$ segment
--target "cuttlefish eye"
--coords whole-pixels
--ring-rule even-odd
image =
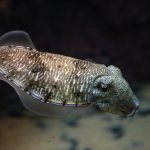
[[[103,92],[107,92],[109,89],[110,85],[102,83],[99,83],[97,86],[98,89]]]
[[[94,85],[96,88],[97,89],[102,92],[107,92],[111,89],[112,85],[112,80],[111,76],[102,76],[98,78],[97,78],[94,83]]]

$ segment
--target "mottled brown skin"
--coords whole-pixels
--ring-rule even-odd
[[[0,46],[0,71],[4,76],[6,78],[10,80],[28,94],[45,103],[50,103],[58,105],[67,106],[72,106],[79,107],[84,105],[88,105],[92,103],[96,103],[102,111],[118,114],[128,115],[139,107],[139,103],[133,93],[128,84],[123,78],[119,69],[113,66],[106,67],[105,65],[98,64],[65,56],[57,54],[46,53],[35,50],[28,47],[19,46],[10,46]]]

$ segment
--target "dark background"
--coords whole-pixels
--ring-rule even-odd
[[[37,48],[42,51],[47,51],[84,59],[90,58],[95,60],[98,63],[103,63],[107,65],[113,64],[121,69],[125,77],[130,83],[144,81],[149,81],[150,75],[150,36],[150,1],[146,0],[88,0],[84,1],[58,0],[0,0],[0,35],[11,30],[26,30],[30,35]]]
[[[24,108],[15,91],[9,85],[0,80],[0,149],[4,150],[77,150],[149,150],[150,148],[150,99],[150,14],[150,0],[79,0],[81,1],[70,0],[0,0],[0,35],[13,30],[23,30],[29,33],[33,42],[38,50],[61,54],[77,58],[85,59],[89,58],[98,63],[117,66],[121,69],[125,78],[129,83],[135,94],[140,100],[141,104],[139,110],[133,118],[124,118],[107,113],[103,113],[98,110],[97,112],[89,113],[84,117],[58,118],[42,117],[30,112]]]

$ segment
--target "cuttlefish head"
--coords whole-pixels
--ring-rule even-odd
[[[111,66],[106,67],[110,70],[111,74],[109,75],[100,76],[96,78],[93,85],[94,89],[94,94],[96,97],[96,101],[101,111],[108,112],[114,114],[116,114],[130,117],[135,115],[135,114],[139,107],[140,103],[139,101],[133,93],[129,85],[125,79],[124,79],[120,70],[117,67]]]

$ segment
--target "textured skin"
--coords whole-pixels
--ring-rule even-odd
[[[61,55],[53,54],[49,53],[39,52],[34,49],[27,48],[18,46],[2,46],[0,49],[0,71],[8,78],[23,90],[27,93],[45,102],[50,102],[58,104],[67,105],[79,105],[91,103],[92,95],[93,97],[93,92],[91,88],[91,84],[97,75],[107,75],[112,73],[106,68],[106,66],[93,63]]]
[[[48,53],[40,52],[34,49],[28,47],[18,46],[0,46],[0,71],[3,76],[12,82],[18,87],[28,94],[41,101],[45,103],[51,103],[56,105],[69,106],[73,106],[77,107],[89,105],[92,103],[94,103],[99,106],[100,110],[111,113],[116,114],[127,116],[133,116],[135,112],[139,106],[139,102],[133,93],[131,89],[126,81],[122,76],[120,69],[113,66],[106,67],[105,65],[98,64],[83,60],[81,60],[61,55]]]

